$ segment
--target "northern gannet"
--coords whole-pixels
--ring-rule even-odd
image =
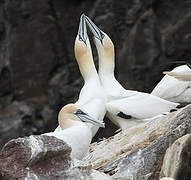
[[[42,135],[53,136],[64,141],[65,142],[70,146],[72,150],[71,155],[72,158],[79,159],[79,160],[83,158],[89,149],[89,146],[91,142],[92,138],[92,133],[90,128],[87,124],[91,124],[95,126],[104,127],[104,123],[102,122],[97,121],[86,113],[85,112],[82,108],[74,104],[68,104],[61,109],[58,115],[58,121],[61,128],[61,130],[48,133]],[[90,103],[94,103],[95,100]]]
[[[104,99],[105,97],[103,92],[104,92],[101,86],[98,74],[97,73],[96,67],[95,67],[92,55],[92,52],[89,40],[87,33],[86,25],[85,16],[84,14],[81,15],[78,33],[75,41],[74,50],[75,56],[82,76],[84,80],[84,85],[81,90],[80,92],[78,101],[74,104],[81,105],[83,105],[92,99],[97,98],[99,98]]]
[[[165,99],[169,101],[183,103],[190,103],[191,101],[191,70],[188,63],[186,64],[188,65],[182,65],[175,68],[172,71],[168,72],[164,72],[164,74],[166,74],[156,86],[151,93],[152,94],[161,98]]]
[[[114,58],[114,46],[111,40],[107,34],[102,31],[86,16],[86,21],[94,35],[94,41],[98,52],[99,62],[99,72],[98,72],[101,82],[106,94],[107,100],[106,107],[107,111],[107,115],[110,119],[112,121],[122,129],[122,130],[128,128],[146,120],[146,119],[154,117],[170,111],[171,109],[175,109],[179,104],[170,102],[149,94],[147,93],[143,93],[136,91],[127,90],[123,88],[119,82],[115,79],[114,74],[115,61]]]
[[[75,56],[82,76],[84,80],[84,85],[81,90],[80,92],[78,101],[74,104],[82,106],[87,109],[87,112],[93,117],[98,120],[102,122],[106,112],[105,103],[105,98],[104,91],[101,85],[99,77],[93,60],[91,47],[87,33],[86,23],[84,14],[81,15],[78,33],[75,41],[74,50]],[[94,99],[100,99],[101,102],[102,100],[102,104],[93,108],[89,107],[87,107],[87,103]],[[100,127],[96,126],[90,125],[92,130],[92,136],[94,136]],[[91,106],[95,106],[95,105],[91,103]]]
[[[96,70],[93,59],[92,54],[91,48],[89,40],[87,33],[85,18],[85,15],[82,14],[80,18],[79,28],[77,36],[75,41],[74,50],[75,56],[81,73],[85,83],[80,92],[78,101],[75,104],[84,108],[88,114],[98,121],[102,122],[106,112],[105,101],[105,97],[103,89],[101,86],[100,82],[99,77]],[[99,128],[98,126],[89,125],[92,131],[92,137],[95,135]],[[60,126],[58,126],[55,130],[55,131],[59,131],[61,130]],[[97,103],[91,103],[91,101],[95,102]]]

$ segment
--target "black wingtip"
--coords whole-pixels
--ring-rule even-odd
[[[174,112],[178,110],[179,109],[171,109],[170,112]]]
[[[191,69],[191,64],[188,62],[186,62],[187,66]]]
[[[175,108],[178,108],[179,109],[184,107],[190,104],[191,104],[191,103],[181,103]]]
[[[120,112],[116,115],[118,116],[125,119],[131,119],[133,117],[131,115],[127,115],[122,112]]]

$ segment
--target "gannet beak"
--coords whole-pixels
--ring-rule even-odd
[[[82,111],[83,110],[78,109],[75,114],[78,118],[79,116],[79,119],[83,122],[91,123],[92,124],[99,127],[105,128],[105,124],[102,122],[97,121],[87,114]]]
[[[78,34],[79,41],[83,41],[86,45],[87,35],[87,30],[86,25],[85,16],[83,13],[80,18],[80,20]]]
[[[168,75],[173,76],[177,74],[176,72],[165,71],[162,73]]]
[[[166,74],[180,80],[185,81],[191,81],[191,72],[190,71],[184,72],[173,72],[169,71],[171,72],[163,72],[163,74]]]
[[[102,42],[105,36],[103,32],[104,31],[102,31],[93,23],[89,17],[85,16],[86,21],[89,27],[94,35],[94,37],[100,40],[101,42],[102,45],[103,43]]]

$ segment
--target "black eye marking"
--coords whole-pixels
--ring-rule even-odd
[[[133,117],[131,115],[127,115],[122,112],[118,113],[117,116],[118,116],[125,119],[131,119]]]
[[[78,108],[75,114],[77,115],[81,115],[79,114],[84,115],[88,115],[81,110],[79,109]]]
[[[102,39],[106,36],[104,34],[100,32],[101,36],[101,40]]]
[[[177,110],[177,109],[171,109],[170,112],[178,111]]]
[[[87,47],[86,40],[87,39],[83,39],[81,35],[79,35],[79,41],[81,41],[85,43]]]

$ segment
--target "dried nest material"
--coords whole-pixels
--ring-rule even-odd
[[[92,143],[90,153],[82,160],[86,161],[91,162],[92,166],[94,169],[98,169],[109,163],[121,158],[122,157],[126,156],[127,154],[135,152],[153,143],[156,139],[162,135],[163,135],[168,132],[171,128],[172,121],[174,120],[177,115],[179,111],[171,113],[165,116],[162,115],[152,119],[148,122],[144,124],[140,124],[139,126],[133,127],[120,132],[114,136],[104,140],[97,143]]]

